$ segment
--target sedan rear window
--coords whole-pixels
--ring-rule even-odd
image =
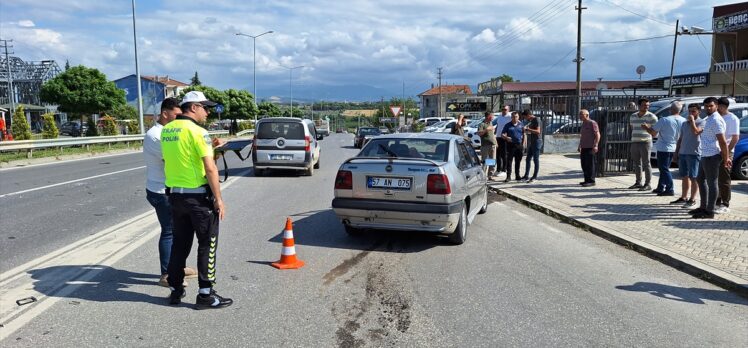
[[[262,122],[259,126],[256,136],[259,139],[274,139],[278,138],[293,139],[304,139],[304,129],[302,123],[288,122]]]
[[[438,161],[446,161],[448,157],[449,140],[423,139],[384,139],[375,139],[369,142],[360,153],[357,157],[368,157],[389,158],[393,157],[400,158],[423,158]]]
[[[381,133],[380,129],[376,128],[360,128],[359,130],[359,134],[362,135],[380,135]]]

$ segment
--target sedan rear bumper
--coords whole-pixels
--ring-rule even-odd
[[[447,204],[413,203],[409,202],[399,202],[365,199],[335,198],[332,203],[333,210],[344,224],[357,228],[365,228],[395,230],[420,231],[443,233],[450,233],[454,231],[457,225],[462,207],[462,202]]]

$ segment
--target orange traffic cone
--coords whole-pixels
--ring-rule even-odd
[[[280,269],[297,269],[304,266],[304,262],[296,258],[295,246],[294,241],[291,218],[289,217],[286,222],[285,230],[283,232],[283,245],[280,260],[270,264],[274,267]]]

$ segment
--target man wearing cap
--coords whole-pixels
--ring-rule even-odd
[[[205,123],[208,113],[208,107],[215,106],[215,102],[209,101],[200,90],[186,93],[180,105],[182,114],[163,128],[161,135],[161,143],[165,166],[165,181],[172,209],[173,223],[173,244],[168,269],[168,282],[172,290],[169,299],[171,304],[178,305],[186,294],[183,285],[184,267],[192,245],[193,235],[197,236],[198,245],[197,254],[199,289],[195,305],[196,309],[220,308],[229,306],[234,302],[230,299],[219,296],[213,288],[215,281],[216,251],[220,220],[225,217],[225,208],[221,194],[217,168],[214,162],[212,142],[206,130],[197,123]]]
[[[161,232],[159,240],[159,253],[161,276],[159,282],[160,286],[168,287],[168,275],[167,270],[173,242],[171,208],[165,192],[164,162],[161,150],[161,132],[164,126],[175,119],[181,112],[177,98],[166,98],[161,104],[159,118],[153,127],[149,129],[144,137],[143,152],[146,165],[146,199],[155,209],[161,228]],[[185,278],[194,278],[198,275],[193,268],[185,267]]]

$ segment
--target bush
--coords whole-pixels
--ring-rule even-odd
[[[425,123],[419,122],[414,122],[412,125],[413,132],[419,133],[417,132],[422,132],[425,127]]]
[[[46,113],[42,115],[43,121],[42,139],[54,139],[59,137],[59,131],[55,122],[53,113]]]
[[[99,133],[95,122],[94,122],[92,117],[89,117],[88,121],[87,122],[87,127],[88,127],[85,134],[87,136],[99,136]]]
[[[19,105],[16,110],[13,114],[12,119],[12,126],[11,128],[12,134],[15,140],[31,140],[31,133],[30,126],[26,118],[24,109],[22,105]]]
[[[251,122],[239,122],[238,125],[238,131],[242,131],[255,128],[254,127],[254,124]]]
[[[138,134],[140,133],[140,129],[138,120],[134,119],[132,119],[130,123],[129,121],[127,124],[127,134]]]
[[[111,136],[118,135],[118,132],[116,123],[114,119],[110,116],[106,115],[100,119],[102,123],[102,134],[106,136]]]

